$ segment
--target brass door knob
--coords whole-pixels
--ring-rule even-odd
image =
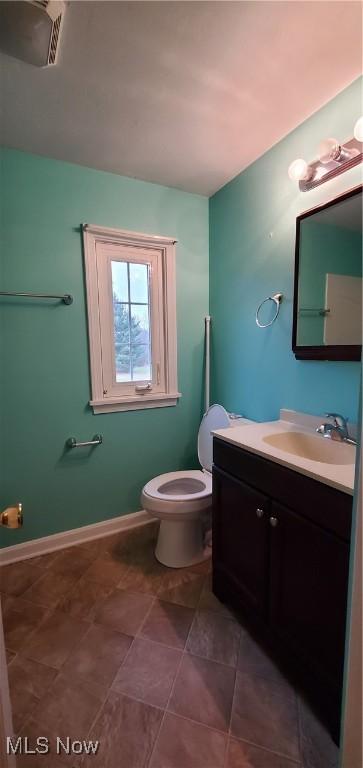
[[[0,524],[5,527],[12,528],[19,528],[23,526],[23,518],[22,505],[23,504],[19,503],[15,506],[6,508],[0,515]]]

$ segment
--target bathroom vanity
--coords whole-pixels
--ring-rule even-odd
[[[288,435],[288,440],[308,445],[308,454],[330,442],[307,432],[299,433],[293,425],[276,422],[235,430],[232,439],[228,430],[220,430],[214,437],[213,494],[213,590],[219,599],[230,604],[256,632],[258,639],[272,651],[281,667],[310,698],[338,741],[340,716],[343,672],[352,503],[353,466],[348,465],[349,454],[345,456],[346,466],[332,463],[335,455],[324,455],[325,461],[308,460],[277,448],[267,440],[276,433]],[[318,480],[319,472],[331,475],[330,482]],[[332,446],[333,451],[348,447]]]

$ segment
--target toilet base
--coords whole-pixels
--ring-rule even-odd
[[[167,567],[176,568],[180,568],[192,565],[200,562],[210,557],[210,551],[208,547],[206,552],[204,547],[202,523],[200,519],[195,520],[175,521],[161,520],[157,543],[155,550],[155,555],[158,561]]]

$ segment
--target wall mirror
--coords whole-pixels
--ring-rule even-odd
[[[297,359],[346,360],[359,360],[361,356],[362,334],[362,185],[324,204],[297,217],[296,228],[294,303],[292,348]]]

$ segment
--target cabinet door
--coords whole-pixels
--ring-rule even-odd
[[[219,577],[223,580],[223,574],[227,577],[228,583],[239,596],[242,607],[260,615],[266,613],[267,603],[268,554],[268,536],[269,502],[266,497],[218,468],[213,467],[213,558],[214,574],[217,586]]]
[[[270,621],[275,633],[285,640],[291,648],[308,664],[309,668],[336,690],[340,690],[343,670],[349,558],[349,545],[336,536],[280,505],[272,502],[270,522],[271,557],[270,562]]]

